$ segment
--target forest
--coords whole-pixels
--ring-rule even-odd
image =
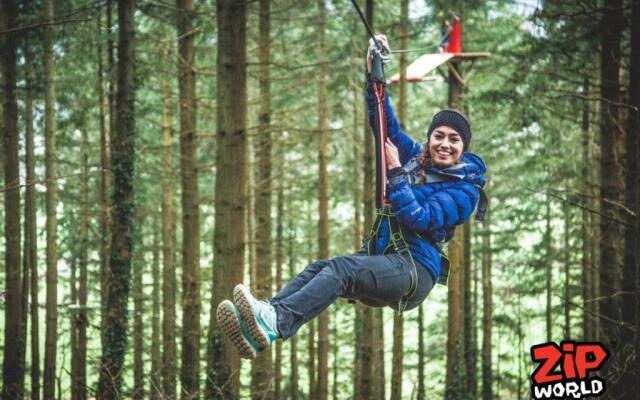
[[[252,360],[242,360],[216,321],[216,308],[242,282],[263,300],[271,297],[311,262],[357,252],[375,219],[376,151],[365,102],[365,62],[370,36],[350,0],[0,0],[2,203],[0,207],[0,348],[3,400],[85,399],[417,399],[476,400],[533,398],[533,346],[564,341],[601,343],[609,354],[601,369],[592,373],[607,384],[599,399],[640,399],[640,0],[356,0],[374,32],[387,35],[392,59],[384,66],[386,76],[401,75],[385,87],[402,128],[417,141],[425,141],[432,116],[447,106],[465,111],[474,133],[469,150],[483,158],[489,207],[483,222],[472,219],[458,227],[446,251],[450,259],[449,284],[435,286],[421,306],[403,313],[339,299],[288,340],[279,340]],[[441,37],[453,14],[462,22],[462,52],[417,81],[407,81],[405,71],[422,54],[438,54]],[[567,374],[571,361],[554,369]]]

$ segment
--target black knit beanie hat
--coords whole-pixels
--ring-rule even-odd
[[[459,133],[462,139],[464,147],[462,151],[466,151],[471,141],[471,130],[469,122],[466,116],[461,111],[454,109],[446,109],[437,113],[433,118],[429,127],[427,135],[429,139],[433,131],[433,130],[439,126],[445,125],[454,129]]]

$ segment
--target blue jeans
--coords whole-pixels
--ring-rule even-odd
[[[369,256],[362,253],[346,256],[341,256],[330,259],[313,262],[287,284],[270,302],[276,308],[278,329],[282,338],[285,339],[295,334],[302,325],[318,315],[339,297],[357,300],[369,306],[378,307],[389,306],[397,310],[399,301],[406,294],[410,281],[410,262],[399,254]],[[427,269],[420,264],[416,264],[418,283],[415,295],[409,300],[405,310],[413,309],[422,303],[434,285],[434,281]]]

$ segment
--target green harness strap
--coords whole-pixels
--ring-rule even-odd
[[[415,262],[410,252],[395,216],[392,211],[392,207],[390,203],[385,203],[382,208],[377,211],[375,220],[371,230],[362,242],[367,245],[368,255],[387,254],[391,246],[397,254],[401,255],[409,261],[410,269],[410,283],[406,293],[400,300],[398,306],[399,314],[405,310],[409,300],[415,295],[417,287],[417,270]],[[380,227],[385,220],[388,222],[390,230],[390,245],[385,248],[381,253],[377,252],[377,242],[379,238]]]

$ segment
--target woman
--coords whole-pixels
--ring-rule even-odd
[[[254,358],[257,352],[263,351],[276,339],[286,339],[295,334],[302,325],[318,315],[339,297],[357,300],[374,307],[390,306],[396,310],[410,287],[415,288],[403,307],[409,310],[421,304],[433,287],[441,272],[441,256],[437,245],[451,239],[456,225],[460,225],[468,219],[479,202],[479,190],[484,184],[485,165],[479,157],[466,151],[471,140],[471,130],[467,118],[458,110],[442,110],[435,115],[427,131],[425,143],[416,142],[401,130],[387,95],[388,140],[385,146],[388,174],[387,194],[403,237],[409,249],[411,258],[392,252],[379,251],[369,256],[370,246],[366,243],[362,251],[352,255],[317,261],[309,265],[293,279],[274,297],[267,301],[257,301],[245,286],[240,284],[233,290],[233,302],[225,299],[217,308],[217,318],[219,325],[244,358]],[[390,247],[389,224],[381,224],[375,249],[386,249]],[[369,83],[366,92],[369,116],[373,116],[376,98]],[[367,69],[370,70],[370,50],[367,57]],[[412,281],[412,267],[418,282]]]

